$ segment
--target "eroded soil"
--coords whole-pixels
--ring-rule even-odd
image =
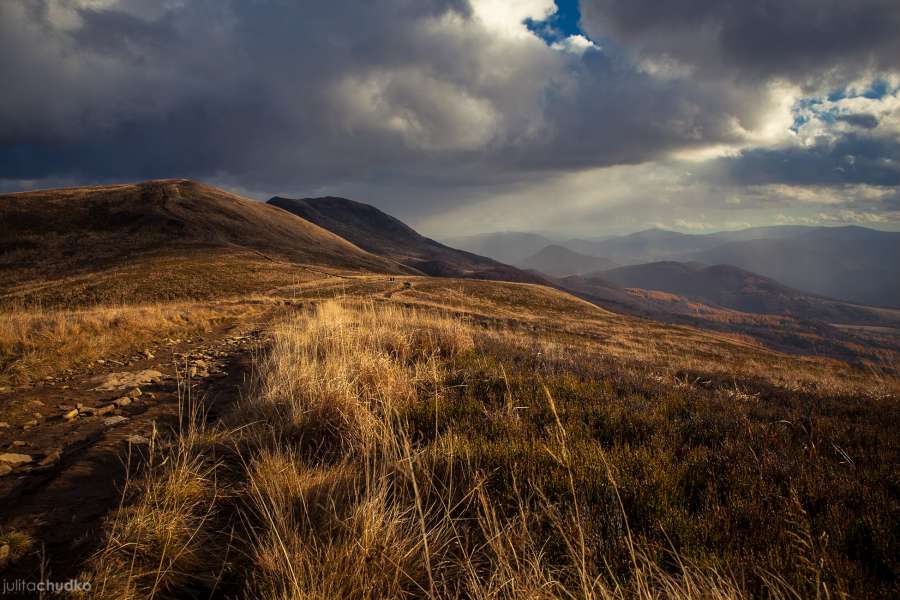
[[[11,389],[0,394],[0,454],[22,454],[30,461],[7,463],[0,481],[0,537],[11,532],[26,534],[33,541],[30,553],[5,566],[4,577],[67,579],[77,575],[80,564],[98,547],[104,517],[119,503],[127,471],[140,463],[153,436],[168,435],[179,427],[181,418],[197,405],[208,420],[216,420],[228,405],[237,400],[249,381],[253,350],[259,346],[260,324],[231,322],[193,338],[163,340],[140,354],[97,361],[92,368],[25,388]],[[119,374],[135,375],[143,371],[156,371],[160,374],[152,383],[103,386],[106,381],[115,384]]]

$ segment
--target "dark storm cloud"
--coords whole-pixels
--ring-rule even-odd
[[[896,139],[867,137],[855,134],[849,134],[833,142],[822,142],[810,147],[797,147],[745,150],[736,157],[722,158],[706,166],[715,176],[731,183],[750,185],[778,183],[793,185],[828,185],[865,184],[879,186],[900,186],[900,142]]]
[[[95,9],[62,0],[31,0],[0,6],[3,45],[9,52],[0,53],[0,78],[16,84],[0,105],[0,178],[70,176],[91,179],[229,175],[245,186],[317,185],[343,179],[404,178],[470,183],[515,179],[520,171],[556,171],[650,160],[670,150],[735,139],[733,118],[753,122],[757,107],[736,90],[710,82],[657,79],[634,68],[627,55],[612,49],[576,58],[533,39],[506,39],[475,21],[469,4],[461,0],[390,0],[376,3],[194,2],[154,9],[135,1]],[[54,20],[53,6],[68,7],[72,25]]]
[[[875,115],[863,113],[838,115],[834,118],[838,121],[847,123],[852,126],[867,129],[874,129],[878,127],[879,121]]]
[[[781,3],[601,1],[583,3],[583,26],[599,45],[578,52],[551,46],[511,20],[503,29],[482,18],[481,10],[516,11],[512,3],[458,0],[403,0],[315,2],[195,0],[167,3],[126,0],[25,0],[0,3],[0,81],[9,82],[0,98],[0,180],[95,182],[163,177],[189,177],[222,182],[259,195],[370,190],[401,215],[439,213],[454,204],[483,201],[494,191],[511,190],[586,169],[661,160],[676,152],[724,144],[744,147],[754,132],[766,127],[781,101],[767,83],[802,73],[803,82],[846,83],[863,68],[895,70],[896,36],[888,36],[900,12],[886,3]],[[711,180],[748,181],[789,178],[794,168],[796,180],[890,182],[893,176],[876,155],[897,156],[887,140],[868,147],[862,134],[844,143],[856,158],[851,170],[835,145],[787,150],[764,148],[745,151],[739,162],[717,161],[707,171]],[[834,117],[843,127],[878,134],[881,116],[849,113]],[[527,0],[537,13],[547,1]]]
[[[0,79],[18,83],[4,102],[0,99],[0,176],[21,178],[73,173],[86,177],[152,177],[178,173],[201,177],[219,172],[245,174],[261,183],[268,178],[322,178],[388,162],[405,149],[398,138],[375,130],[365,135],[341,130],[341,115],[327,89],[338,77],[356,74],[375,64],[384,70],[410,63],[422,41],[402,35],[422,20],[451,11],[465,15],[469,8],[460,2],[416,1],[353,4],[354,10],[335,2],[310,8],[279,2],[245,3],[194,2],[149,17],[119,9],[78,11],[79,26],[67,31],[51,22],[48,2],[27,1],[24,11],[8,3],[0,7],[3,36],[18,51],[0,54]]]
[[[897,58],[900,54],[900,9],[896,0],[774,0],[681,0],[677,2],[659,2],[655,0],[583,0],[582,7],[584,26],[594,36],[611,38],[641,53],[675,58],[703,71],[714,71],[738,78],[767,79],[772,76],[787,77],[815,86],[824,74],[834,81],[858,76],[860,69],[895,71],[898,67]]]

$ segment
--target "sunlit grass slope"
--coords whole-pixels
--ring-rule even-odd
[[[253,389],[222,423],[190,426],[174,438],[158,438],[146,471],[129,484],[122,508],[108,519],[106,544],[85,569],[99,597],[179,597],[217,592],[252,598],[797,598],[890,597],[898,592],[898,461],[896,381],[885,377],[862,377],[832,362],[799,360],[715,336],[621,318],[540,288],[416,280],[408,288],[388,281],[378,298],[356,299],[349,286],[272,325],[257,359]],[[732,361],[741,352],[749,362]]]

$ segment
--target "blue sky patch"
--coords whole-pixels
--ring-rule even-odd
[[[848,98],[861,97],[874,100],[880,100],[899,91],[900,87],[891,87],[884,78],[875,78],[869,86],[860,92],[853,92],[847,88],[842,88],[833,90],[823,97],[807,97],[796,102],[792,108],[795,115],[793,123],[790,129],[796,133],[805,124],[810,120],[809,112],[818,119],[827,124],[834,124],[838,119],[838,113],[836,109],[822,109],[821,105],[826,102],[837,102]]]
[[[581,15],[578,0],[555,0],[557,11],[549,19],[542,21],[536,21],[528,18],[525,22],[528,29],[550,44],[573,35],[585,35],[580,26]]]

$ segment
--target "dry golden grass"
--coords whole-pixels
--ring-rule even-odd
[[[247,302],[243,303],[180,303],[109,306],[68,310],[46,310],[35,308],[0,312],[0,383],[24,383],[57,374],[68,369],[106,357],[134,352],[150,342],[172,336],[188,335],[205,330],[226,319],[249,316],[260,311],[263,306],[258,303]]]
[[[272,328],[272,352],[263,360],[259,408],[274,411],[278,418],[289,425],[287,433],[296,437],[325,436],[332,438],[344,448],[363,450],[380,438],[379,431],[385,417],[406,408],[416,400],[416,383],[431,359],[455,355],[473,348],[471,336],[459,322],[391,307],[376,309],[371,303],[353,311],[337,303],[325,303],[313,313],[290,319]]]
[[[86,270],[76,269],[46,274],[35,272],[8,284],[0,283],[0,309],[10,310],[35,306],[51,309],[69,309],[81,307],[221,300],[226,298],[240,299],[247,295],[285,285],[295,285],[324,277],[322,270],[279,260],[274,260],[248,250],[237,248],[190,248],[171,248],[167,252],[144,255],[121,264],[108,265],[102,262]]]
[[[620,451],[573,434],[572,404],[558,409],[550,387],[542,387],[543,407],[519,407],[523,369],[517,366],[517,383],[498,362],[536,355],[555,366],[549,371],[563,395],[580,380],[565,369],[579,369],[565,336],[549,339],[482,325],[475,319],[417,308],[348,300],[330,301],[273,325],[269,350],[259,356],[255,389],[217,431],[188,430],[157,455],[142,479],[132,484],[121,509],[109,521],[106,547],[91,562],[92,581],[102,597],[169,597],[220,590],[237,597],[309,599],[343,598],[616,599],[743,599],[761,593],[770,598],[843,597],[832,586],[809,517],[799,503],[782,547],[793,579],[751,566],[721,561],[654,543],[631,526],[633,484],[619,481],[627,473]],[[502,379],[483,383],[499,387],[500,403],[490,400],[453,418],[448,414],[467,406],[451,382],[461,366],[472,364],[468,387],[481,385],[477,371],[498,368]],[[605,491],[600,506],[586,501],[585,472]],[[659,385],[651,376],[623,371],[625,379]],[[491,457],[509,456],[512,461],[498,473]],[[613,527],[614,539],[597,539],[597,527]],[[521,409],[546,424],[533,432]],[[659,398],[664,410],[674,400]]]
[[[248,408],[269,415],[268,423],[278,423],[274,435],[270,430],[255,442],[258,451],[250,473],[253,512],[262,525],[250,547],[256,548],[257,586],[250,595],[297,598],[395,598],[435,591],[436,571],[452,542],[451,523],[421,496],[422,474],[414,465],[420,461],[401,432],[399,416],[417,402],[421,385],[437,385],[437,359],[472,351],[472,334],[460,322],[428,314],[366,304],[355,308],[328,302],[312,313],[291,319],[273,329],[272,351],[261,364],[260,392]],[[298,450],[293,454],[283,451],[285,441]]]
[[[184,429],[174,439],[161,442],[155,434],[146,453],[148,462],[142,466],[142,476],[126,481],[122,504],[108,524],[106,544],[96,559],[97,570],[84,575],[83,579],[92,581],[91,597],[100,598],[133,599],[160,596],[170,597],[190,588],[214,589],[218,573],[205,568],[221,559],[215,553],[218,548],[211,532],[217,515],[219,487],[216,478],[218,464],[204,451],[213,438],[197,425],[201,420],[196,412],[186,419]]]

